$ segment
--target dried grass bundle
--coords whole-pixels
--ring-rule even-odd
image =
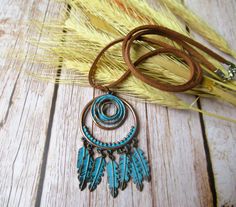
[[[48,51],[49,54],[48,59],[38,56],[38,60],[48,65],[54,66],[55,70],[46,70],[41,73],[31,73],[31,75],[43,80],[69,84],[76,83],[83,85],[88,85],[87,75],[91,65],[98,52],[107,44],[114,39],[124,35],[129,31],[135,27],[146,24],[155,24],[164,26],[189,36],[184,26],[168,8],[164,6],[154,9],[144,0],[67,0],[66,2],[69,6],[69,11],[65,7],[66,18],[64,22],[58,23],[49,23],[42,25],[39,23],[34,23],[45,38],[40,43],[41,47]],[[176,94],[159,90],[144,83],[132,76],[113,90],[144,100],[173,108],[184,109],[200,110],[185,102]],[[189,70],[185,64],[177,59],[166,55],[162,55],[148,60],[139,67],[145,73],[160,81],[167,81],[173,84],[180,84],[186,81],[189,74]],[[209,75],[209,69],[202,67],[206,72],[203,83],[198,87],[186,93],[202,97],[221,98],[236,106],[236,99],[235,95],[236,87],[236,82],[234,81],[223,83],[213,74]],[[108,83],[117,80],[127,69],[123,61],[121,53],[121,45],[113,47],[107,52],[100,62],[98,71],[96,77],[100,83]],[[204,33],[198,28],[205,24],[199,20],[197,26],[193,26],[193,21],[196,21],[197,17],[192,15],[184,8],[184,13],[183,18],[205,37],[209,40],[208,36],[214,33]],[[136,42],[135,48],[132,52],[133,59],[154,48],[145,44]],[[222,38],[214,32],[215,35],[211,41],[218,48],[234,56],[234,52],[226,45],[222,43]],[[176,14],[183,13],[183,8],[173,0],[166,1],[166,5]],[[60,78],[56,78],[58,62],[58,56],[63,62],[63,72]],[[219,62],[204,54],[203,55],[218,68],[225,70]],[[179,46],[169,40],[162,38],[163,40],[174,46],[179,48]],[[207,31],[212,31],[209,27],[205,26]],[[43,34],[47,31],[47,37]]]

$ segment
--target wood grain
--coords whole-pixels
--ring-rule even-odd
[[[4,7],[0,14],[1,23],[0,24],[1,32],[0,43],[1,51],[4,50],[6,54],[1,53],[0,94],[0,171],[1,178],[0,193],[0,206],[34,206],[35,204],[41,170],[42,161],[49,122],[49,118],[54,88],[54,85],[50,84],[42,83],[32,80],[32,78],[19,71],[19,69],[24,70],[25,67],[30,68],[34,67],[35,70],[42,70],[43,66],[35,65],[21,57],[23,51],[27,54],[33,55],[37,52],[37,48],[29,46],[25,41],[32,37],[40,40],[40,34],[35,33],[33,26],[29,26],[27,22],[32,19],[37,19],[43,22],[50,16],[55,15],[55,9],[60,9],[49,1],[37,1],[33,0],[27,1],[8,1],[2,0],[1,3]]]
[[[214,175],[218,206],[236,206],[236,167],[235,163],[236,153],[235,149],[236,145],[236,126],[235,124],[212,118],[212,117],[203,116],[203,122],[205,129],[205,135],[207,139],[210,151],[210,156],[212,163]],[[236,17],[235,11],[236,9],[236,2],[232,0],[223,1],[219,0],[215,1],[207,1],[201,0],[197,1],[191,0],[185,0],[186,5],[193,10],[204,19],[223,36],[225,37],[231,47],[236,51],[235,35],[236,37],[236,26],[234,21]],[[236,118],[236,111],[234,107],[221,101],[201,99],[201,105],[204,110],[223,115],[227,117]],[[210,45],[205,42],[204,43],[211,47]],[[199,37],[200,42],[202,41]]]
[[[152,122],[154,127],[150,127],[149,137],[150,136],[151,159],[154,173],[153,181],[159,185],[153,186],[154,194],[162,198],[157,202],[155,206],[211,206],[212,202],[212,196],[210,191],[206,166],[206,161],[203,144],[203,139],[199,129],[201,129],[197,113],[196,114],[183,111],[178,111],[170,109],[160,108],[153,106],[148,106],[148,122]]]

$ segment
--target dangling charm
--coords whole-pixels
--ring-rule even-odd
[[[88,184],[89,191],[94,191],[100,183],[104,174],[106,168],[107,175],[110,192],[113,197],[118,196],[118,189],[124,190],[126,188],[127,184],[131,178],[141,192],[143,188],[143,180],[150,181],[150,168],[142,150],[138,146],[138,142],[136,137],[138,123],[137,122],[136,114],[130,104],[124,100],[110,93],[100,96],[89,102],[82,113],[81,120],[81,130],[83,134],[82,140],[84,145],[78,152],[77,166],[78,172],[79,186],[81,190],[85,189]],[[89,131],[85,123],[86,116],[90,110],[93,120],[101,129],[115,129],[122,125],[126,117],[127,108],[129,109],[133,116],[134,124],[127,135],[121,141],[109,143],[103,142],[95,138]],[[109,116],[105,113],[105,109],[112,104],[115,106],[116,110],[114,115]],[[94,160],[93,156],[95,150],[101,155]],[[117,163],[114,153],[116,152],[119,156],[119,163]]]

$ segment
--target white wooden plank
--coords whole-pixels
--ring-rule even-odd
[[[236,206],[236,166],[235,161],[236,153],[235,149],[236,145],[236,128],[235,124],[216,119],[211,117],[203,116],[207,139],[209,145],[215,181],[217,196],[218,206]],[[236,33],[235,19],[236,17],[235,10],[236,12],[236,2],[232,0],[223,1],[219,0],[213,1],[207,1],[201,0],[197,1],[191,0],[185,0],[186,5],[193,10],[204,19],[214,28],[227,39],[232,48],[236,49],[235,37]],[[223,115],[227,117],[236,118],[236,111],[234,107],[220,101],[203,99],[201,102],[203,109],[215,113]]]
[[[206,161],[200,124],[198,120],[198,114],[190,112],[163,108],[150,105],[147,108],[147,113],[148,115],[147,120],[149,131],[148,133],[150,141],[151,157],[153,177],[152,186],[153,195],[157,195],[154,207],[155,206],[212,206],[212,196],[210,191],[206,166]]]
[[[22,53],[33,55],[37,51],[37,47],[29,47],[25,40],[31,37],[41,37],[35,32],[33,27],[25,24],[34,18],[43,21],[49,16],[52,16],[59,12],[59,7],[49,1],[38,1],[34,0],[28,1],[9,1],[1,0],[0,25],[1,34],[0,41],[1,52],[0,95],[0,172],[1,179],[0,190],[0,206],[34,206],[37,192],[44,148],[47,132],[51,105],[54,88],[52,84],[43,83],[36,81],[22,73],[18,71],[24,67],[28,69],[33,68],[36,70],[42,70],[43,66],[30,63],[32,61],[18,60]],[[3,51],[6,53],[3,58]]]
[[[42,197],[41,206],[85,206],[89,206],[90,198],[90,194],[87,192],[80,193],[79,189],[79,185],[77,177],[76,161],[78,148],[82,146],[80,130],[79,129],[79,118],[83,108],[84,104],[88,102],[93,96],[93,89],[84,90],[79,87],[60,85],[58,91],[58,95],[52,131],[52,135],[50,145],[47,164]]]

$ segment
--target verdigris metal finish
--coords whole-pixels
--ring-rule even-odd
[[[131,105],[127,101],[112,94],[108,93],[108,94],[100,96],[89,102],[84,109],[81,116],[81,130],[83,137],[84,146],[80,149],[78,153],[77,166],[81,190],[85,189],[89,182],[89,190],[94,191],[100,183],[106,169],[109,187],[111,195],[115,198],[118,194],[118,189],[125,190],[130,179],[131,178],[136,185],[138,190],[143,190],[143,180],[150,181],[150,169],[146,158],[143,151],[137,147],[138,143],[136,136],[138,129],[137,117]],[[127,110],[129,110],[133,117],[133,124],[127,134],[122,140],[115,142],[105,142],[95,138],[86,125],[86,118],[90,112],[93,120],[96,125],[103,129],[108,129],[106,130],[114,129],[122,125],[126,117]],[[109,115],[105,112],[111,104],[115,107],[115,111],[113,115]],[[95,148],[100,155],[94,161],[93,156]],[[118,165],[115,159],[115,153],[120,156]]]

